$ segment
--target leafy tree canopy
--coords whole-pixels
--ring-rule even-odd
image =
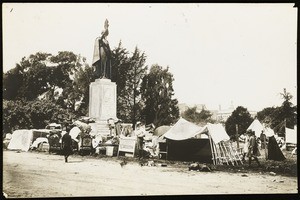
[[[174,92],[173,87],[173,83],[174,79],[172,74],[170,73],[168,68],[164,69],[158,65],[153,65],[151,68],[149,73],[144,77],[142,82],[141,89],[142,98],[144,99],[145,103],[143,111],[143,115],[145,116],[146,123],[153,123],[157,126],[173,124],[179,117],[178,100],[173,98]]]
[[[253,119],[247,109],[241,106],[240,106],[235,109],[226,121],[225,124],[225,129],[228,134],[230,137],[231,138],[235,138],[237,134],[240,135],[246,132],[247,128],[249,127],[253,120]],[[238,134],[236,131],[236,125],[238,125]]]

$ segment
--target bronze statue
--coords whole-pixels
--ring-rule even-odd
[[[102,37],[97,37],[95,43],[94,48],[94,52],[92,65],[95,66],[95,72],[96,78],[106,78],[111,79],[111,52],[108,41],[106,39],[109,33],[108,29],[109,23],[108,25],[108,21],[106,18],[104,25],[104,31],[102,31],[101,36]]]

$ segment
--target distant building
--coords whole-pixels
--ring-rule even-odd
[[[216,121],[222,123],[226,122],[226,121],[232,114],[232,113],[235,109],[232,102],[228,109],[222,109],[220,105],[219,106],[219,110],[208,110],[210,111],[212,115],[211,118]],[[182,117],[182,115],[188,108],[192,108],[196,106],[196,110],[197,112],[201,112],[203,110],[207,110],[205,104],[199,104],[189,105],[185,103],[180,103],[182,104],[178,104],[180,114]],[[248,111],[250,114],[252,118],[255,118],[257,114],[257,112],[256,111]]]
[[[225,122],[231,115],[234,110],[235,109],[226,109],[224,110],[219,110],[217,113],[217,121],[220,122]]]
[[[196,107],[196,112],[201,112],[203,110],[207,110],[205,104],[199,104],[189,105],[185,103],[180,103],[182,104],[178,104],[179,112],[181,116],[188,108],[191,108]]]

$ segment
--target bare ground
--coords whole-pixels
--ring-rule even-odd
[[[169,164],[165,167],[158,167],[140,166],[138,162],[130,161],[122,168],[120,164],[121,160],[117,158],[99,158],[75,156],[71,156],[68,163],[64,163],[63,156],[45,153],[29,152],[3,151],[3,191],[10,197],[18,198],[39,197],[104,196],[125,196],[154,195],[180,195],[191,194],[195,195],[210,194],[258,194],[297,193],[297,176],[292,176],[272,175],[265,173],[245,170],[232,172],[215,170],[211,172],[188,171],[187,167],[183,165]]]

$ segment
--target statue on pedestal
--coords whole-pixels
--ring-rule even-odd
[[[109,23],[108,25],[108,21],[106,18],[104,25],[104,31],[102,31],[101,36],[96,38],[96,40],[94,46],[94,51],[92,65],[95,66],[95,72],[96,78],[106,78],[111,79],[111,52],[109,44],[106,38],[107,37],[109,33],[108,29]]]

